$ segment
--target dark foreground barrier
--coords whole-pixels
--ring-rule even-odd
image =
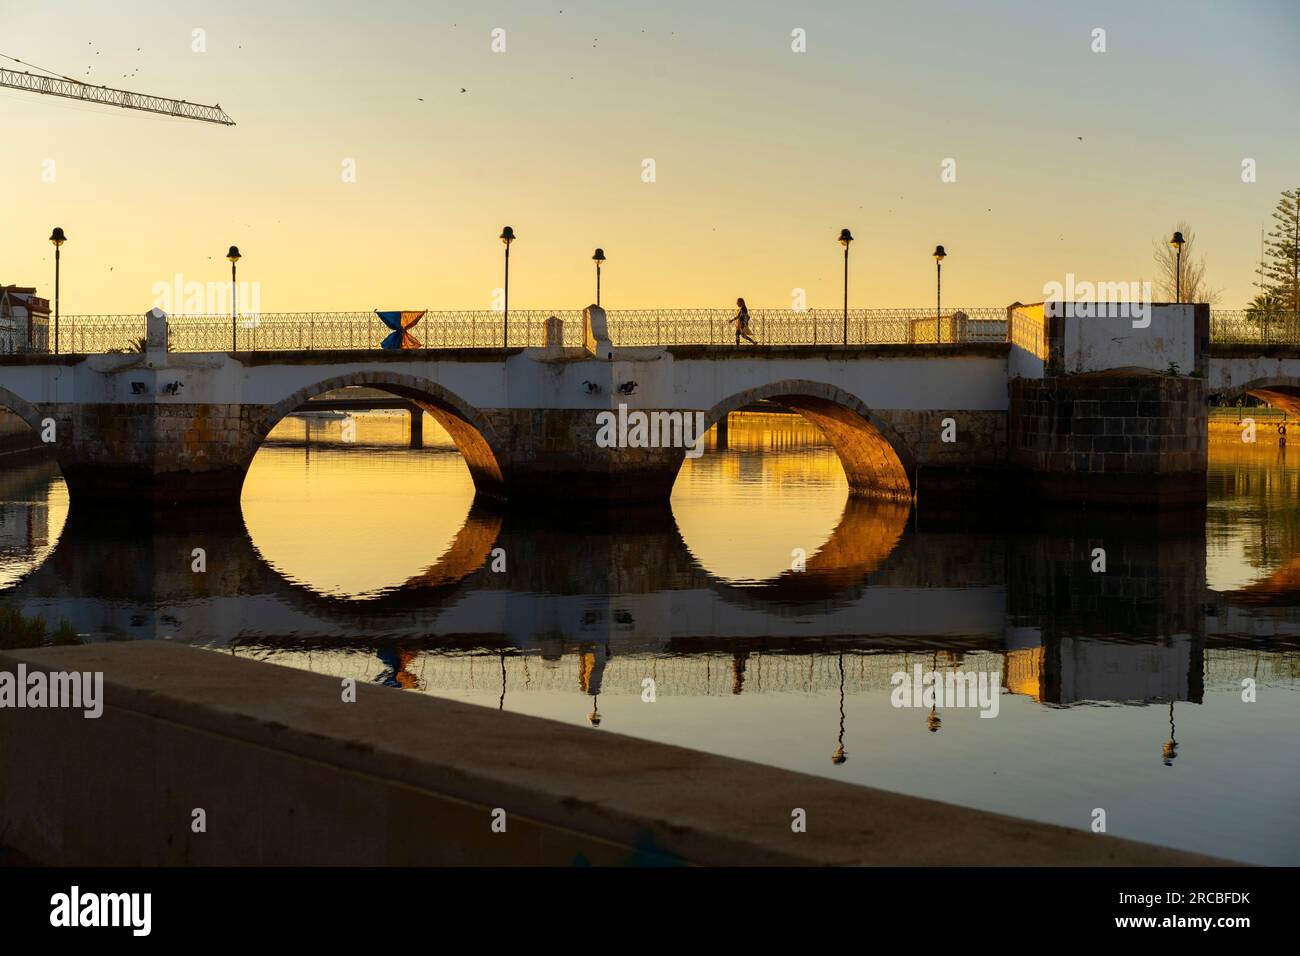
[[[0,714],[0,843],[33,862],[58,865],[708,864],[741,865],[1202,865],[1217,862],[1201,856],[876,790],[585,728],[367,685],[356,687],[354,703],[336,679],[163,642],[135,642],[5,652],[0,657],[0,672],[103,672],[102,716],[88,719],[76,708],[5,708]]]

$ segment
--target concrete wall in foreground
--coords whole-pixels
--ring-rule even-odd
[[[0,829],[5,845],[41,863],[74,865],[467,864],[589,864],[1188,865],[1214,862],[1194,855],[874,790],[617,735],[373,686],[358,686],[356,703],[342,703],[340,680],[161,642],[135,642],[0,654],[0,670],[14,671],[20,661],[42,670],[104,671],[107,703],[102,718],[86,719],[76,710],[5,710],[0,727]],[[794,810],[806,812],[807,832],[791,831]],[[194,810],[206,814],[206,832],[193,832]],[[497,809],[505,811],[506,832],[493,832]]]

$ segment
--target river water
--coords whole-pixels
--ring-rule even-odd
[[[89,514],[68,522],[67,491],[54,464],[0,459],[0,603],[55,630],[64,621],[82,640],[169,639],[296,668],[642,737],[909,794],[1085,829],[1103,812],[1110,834],[1252,863],[1300,865],[1300,454],[1265,438],[1245,446],[1229,424],[1212,434],[1208,508],[1196,515],[1035,515],[990,507],[935,519],[899,505],[850,499],[839,460],[817,431],[795,415],[744,413],[732,417],[729,446],[685,463],[669,506],[589,520],[476,507],[469,472],[445,434],[426,418],[424,449],[410,449],[406,414],[357,414],[356,442],[344,443],[339,420],[291,417],[279,425],[248,473],[240,514],[126,531]],[[900,698],[931,674],[986,683],[993,697],[934,702]]]

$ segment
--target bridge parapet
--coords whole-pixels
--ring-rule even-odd
[[[1045,376],[1127,370],[1182,374],[1205,374],[1209,346],[1210,314],[1208,305],[1132,303],[1091,304],[1059,301],[1013,306],[1008,310],[1008,338],[1012,348],[1009,377],[1041,378]]]

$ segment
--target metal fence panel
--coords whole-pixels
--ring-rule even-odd
[[[240,317],[180,314],[169,317],[170,350],[180,352],[377,349],[390,332],[371,312],[293,312]],[[847,345],[1004,342],[1006,333],[1005,309],[980,307],[954,310],[940,317],[926,308],[850,310],[847,315]],[[657,309],[607,311],[608,328],[614,344],[622,347],[734,343],[733,309]],[[805,311],[758,309],[751,311],[750,334],[762,345],[832,345],[845,343],[846,316],[842,310],[811,309]],[[506,329],[505,317],[498,311],[429,311],[409,332],[422,349],[502,348]],[[70,315],[60,320],[59,351],[84,354],[142,351],[146,324],[144,316],[103,315]],[[516,310],[508,314],[508,346],[514,348],[544,347],[546,318],[554,315],[563,321],[563,342],[566,347],[580,347],[583,339],[582,310]]]

